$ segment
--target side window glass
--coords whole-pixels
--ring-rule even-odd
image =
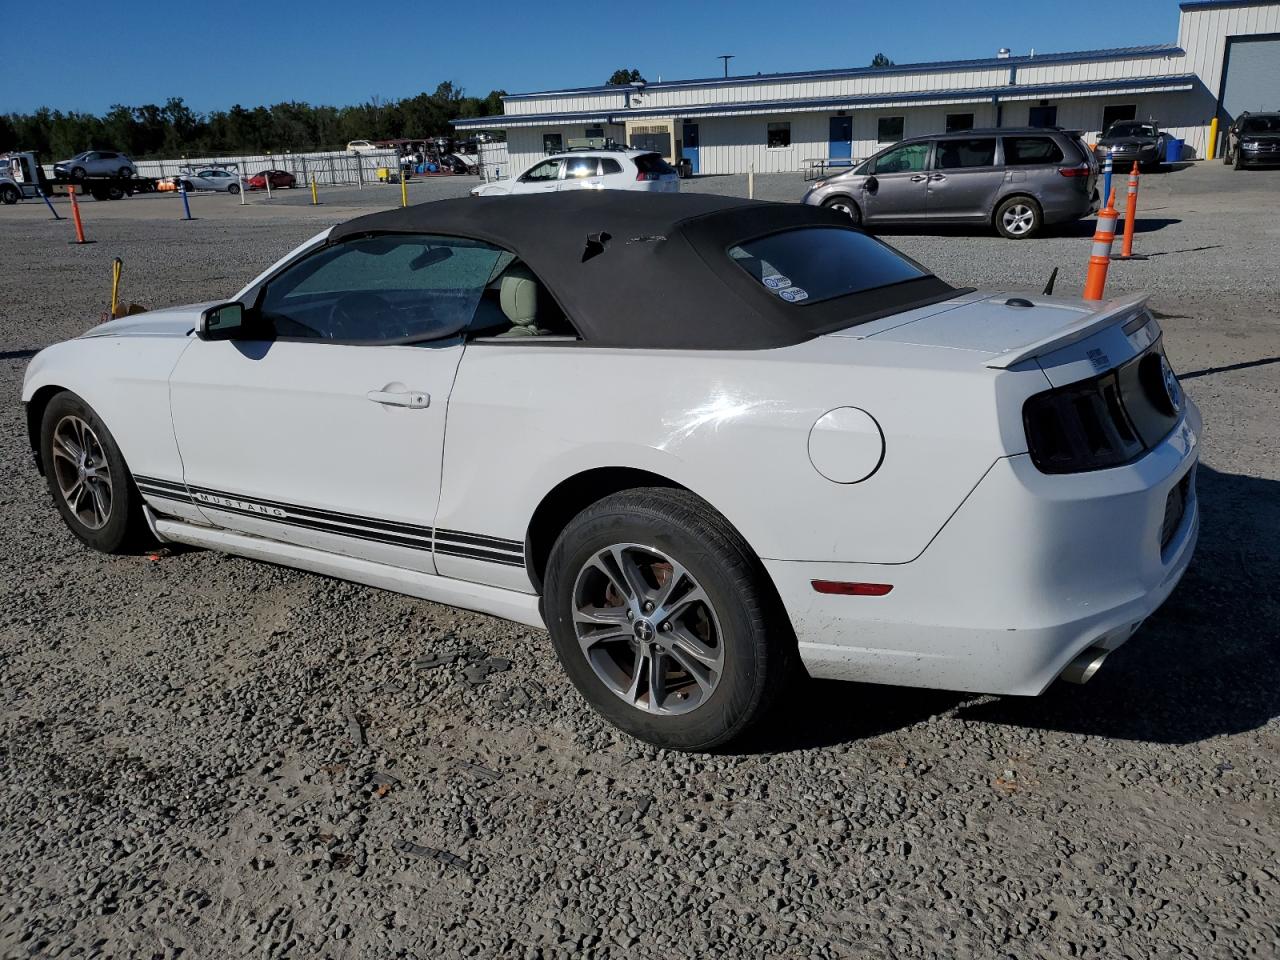
[[[258,301],[258,321],[276,336],[284,338],[369,343],[414,343],[457,336],[469,324],[487,284],[510,260],[510,254],[477,240],[425,235],[395,235],[362,238],[328,247],[290,267],[267,284]]]
[[[601,173],[605,175],[618,174],[622,172],[621,166],[617,161],[610,158],[601,158]]]
[[[936,169],[957,169],[994,166],[996,138],[976,138],[961,140],[939,140],[936,147],[934,165]]]
[[[1063,152],[1052,139],[1045,137],[1004,138],[1005,165],[1009,166],[1059,163],[1063,161]]]
[[[520,179],[525,182],[543,182],[557,179],[561,163],[557,158],[539,163],[525,173]]]
[[[592,157],[581,157],[568,160],[565,166],[565,179],[592,177],[597,175],[598,165],[597,159]]]
[[[875,163],[875,174],[885,174],[899,172],[915,172],[924,170],[928,155],[929,142],[907,144],[896,148],[879,157]]]

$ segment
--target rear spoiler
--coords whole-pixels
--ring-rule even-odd
[[[1150,294],[1135,294],[1110,302],[1101,310],[1090,314],[1050,335],[1017,347],[1013,347],[986,362],[987,368],[1006,369],[1020,362],[1031,359],[1080,341],[1108,327],[1120,324],[1132,319],[1143,309]]]

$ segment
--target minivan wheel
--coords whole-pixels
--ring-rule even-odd
[[[854,224],[858,224],[862,221],[860,211],[855,202],[847,196],[839,195],[828,198],[821,204],[825,208],[834,210],[847,215]]]
[[[1042,214],[1037,204],[1028,197],[1012,197],[1002,202],[996,210],[994,221],[997,230],[1001,236],[1012,239],[1024,239],[1035,235],[1042,227]]]
[[[794,638],[759,561],[729,522],[689,491],[645,487],[611,495],[590,506],[567,525],[551,551],[544,592],[544,613],[558,657],[575,687],[598,713],[628,734],[660,747],[689,751],[706,750],[729,743],[762,716],[784,684],[793,662]]]

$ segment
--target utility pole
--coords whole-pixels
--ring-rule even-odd
[[[729,60],[735,58],[735,55],[719,55],[718,59],[723,61],[724,73],[724,77],[728,79],[728,66]]]

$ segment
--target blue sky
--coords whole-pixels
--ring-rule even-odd
[[[290,100],[337,105],[410,96],[450,79],[475,96],[496,89],[518,92],[603,83],[617,66],[638,67],[649,81],[720,75],[719,53],[733,53],[732,74],[864,66],[880,50],[898,62],[990,56],[1001,46],[1046,52],[1177,41],[1177,0],[987,2],[972,0],[818,4],[757,0],[718,2],[650,0],[574,0],[536,3],[489,0],[419,4],[313,0],[198,4],[134,0],[126,5],[85,4],[99,9],[127,11],[127,16],[50,16],[46,28],[0,31],[0,112],[31,110],[39,106],[99,112],[118,102],[133,105],[180,96],[196,111]]]

